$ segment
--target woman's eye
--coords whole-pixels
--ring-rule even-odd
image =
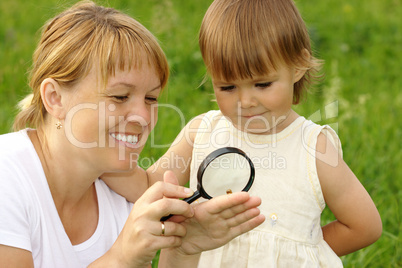
[[[256,87],[261,88],[266,88],[272,85],[272,82],[266,82],[262,83],[259,83],[255,84]]]
[[[224,91],[231,91],[235,89],[235,86],[223,86],[219,88],[221,89],[219,90]]]
[[[158,98],[156,97],[146,97],[146,103],[149,104],[154,104],[158,102]]]

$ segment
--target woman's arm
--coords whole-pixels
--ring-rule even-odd
[[[317,170],[324,197],[329,208],[336,217],[336,221],[330,223],[322,228],[325,241],[329,244],[336,254],[340,256],[348,254],[365,247],[375,242],[381,236],[382,228],[381,218],[370,196],[351,170],[339,155],[335,148],[325,135],[321,133],[318,137],[316,158]]]
[[[33,268],[34,266],[33,260],[32,253],[26,250],[18,248],[2,245],[0,245],[0,263],[5,266],[3,267],[18,268]]]

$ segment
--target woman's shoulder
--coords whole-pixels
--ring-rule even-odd
[[[13,155],[17,156],[21,154],[26,154],[27,150],[28,150],[33,147],[27,133],[27,129],[23,130],[0,135],[0,158],[3,157],[8,159]]]
[[[7,218],[7,223],[1,223],[0,230],[7,231],[10,235],[14,235],[15,241],[24,236],[29,238],[29,228],[35,228],[39,214],[38,210],[35,205],[35,187],[39,187],[42,185],[37,182],[36,178],[41,178],[43,172],[41,172],[41,166],[36,165],[31,156],[30,150],[35,149],[29,149],[30,141],[25,131],[21,131],[0,135],[0,204],[8,204],[5,206],[0,206],[0,216]],[[23,239],[13,246],[30,250],[30,245],[25,243]],[[43,195],[37,195],[39,196],[43,198]]]
[[[6,183],[11,185],[9,186],[21,185],[26,185],[30,184],[33,178],[39,177],[43,176],[43,170],[39,159],[31,141],[27,134],[27,130],[21,130],[21,131],[0,135],[0,183],[4,185]]]

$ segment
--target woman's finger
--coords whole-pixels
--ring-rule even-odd
[[[186,235],[186,228],[182,225],[177,223],[171,222],[155,222],[151,225],[153,225],[152,237],[148,237],[148,247],[154,249],[158,249],[156,250],[167,248],[180,246],[182,242],[182,238]]]
[[[187,203],[181,200],[177,199],[168,198],[164,198],[159,200],[158,200],[148,205],[148,212],[150,216],[150,219],[155,220],[159,220],[160,218],[171,214],[184,216],[186,218],[190,218],[194,216],[194,209]]]
[[[143,195],[140,199],[149,201],[147,203],[151,203],[163,198],[163,197],[174,198],[185,198],[190,196],[194,193],[191,189],[184,187],[176,185],[170,184],[172,183],[157,182],[148,189]]]
[[[164,222],[157,222],[155,223],[156,227],[155,230],[154,235],[159,236],[173,236],[182,237],[186,235],[186,229],[183,225],[176,223],[168,221]]]
[[[163,181],[166,183],[169,183],[175,185],[179,185],[177,178],[173,171],[169,170],[168,170],[164,173],[163,177]]]
[[[162,249],[176,247],[181,246],[182,242],[182,237],[174,236],[161,236],[157,237],[154,237],[154,241],[153,242],[155,246],[153,247],[159,250]]]

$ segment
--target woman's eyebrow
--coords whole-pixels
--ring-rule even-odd
[[[112,83],[112,84],[108,86],[108,88],[112,88],[121,87],[131,88],[135,89],[136,87],[136,85],[130,83],[124,82],[115,82],[117,83]]]
[[[112,83],[112,84],[106,87],[106,91],[108,91],[108,89],[119,88],[125,88],[132,89],[132,90],[137,88],[138,87],[134,84],[129,83],[125,82],[115,82],[117,83]],[[148,91],[151,92],[157,90],[161,88],[161,84],[158,84],[158,85]]]

